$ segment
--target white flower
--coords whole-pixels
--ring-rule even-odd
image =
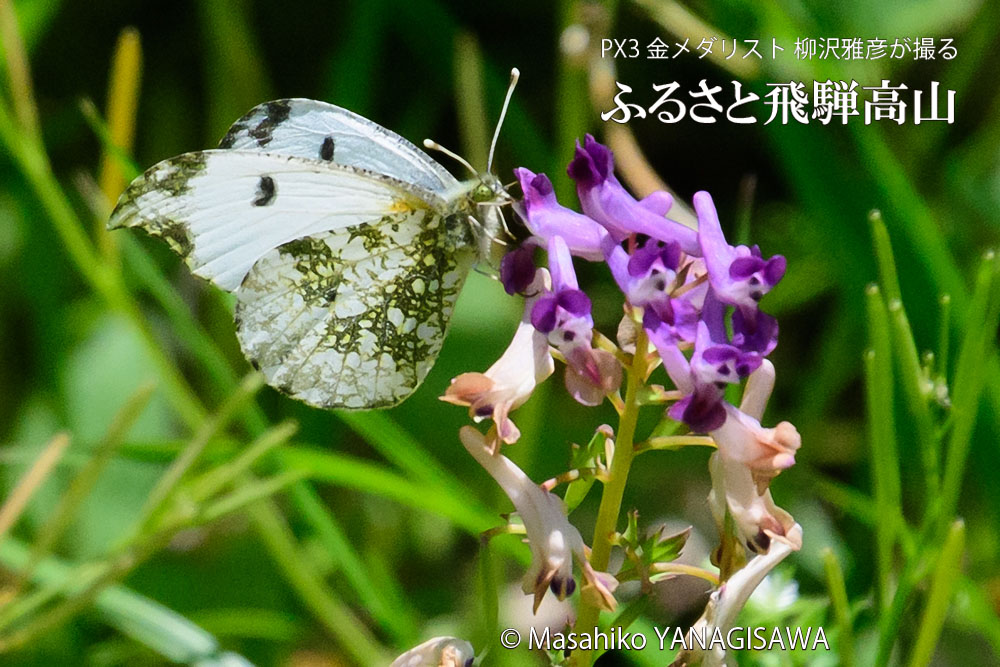
[[[612,593],[618,583],[609,574],[595,572],[587,562],[585,545],[579,532],[568,520],[564,503],[560,498],[537,485],[518,467],[506,457],[497,453],[483,435],[471,426],[465,426],[459,431],[460,439],[467,450],[497,482],[514,505],[523,523],[532,556],[532,562],[523,580],[522,587],[525,593],[534,595],[535,612],[549,588],[562,600],[574,592],[576,585],[573,575],[574,558],[580,566],[585,579],[584,592],[592,601],[609,610],[614,610],[616,603]]]
[[[533,295],[526,299],[524,313],[512,340],[505,352],[485,373],[465,373],[453,379],[442,400],[458,405],[469,406],[471,417],[477,421],[491,416],[495,424],[499,440],[509,444],[517,441],[521,433],[509,417],[509,413],[527,401],[537,384],[545,380],[554,370],[554,363],[550,354],[547,337],[535,329],[530,318],[534,303],[549,289],[550,279],[546,269],[538,269],[527,293]]]
[[[702,616],[692,627],[688,636],[713,637],[718,631],[725,638],[752,593],[777,564],[802,545],[802,529],[787,512],[775,505],[768,487],[771,479],[782,470],[794,464],[794,456],[801,443],[797,429],[785,421],[773,429],[764,429],[759,423],[774,385],[774,366],[765,359],[761,366],[750,375],[739,410],[726,403],[726,421],[711,433],[719,448],[709,461],[713,487],[709,500],[717,522],[722,527],[727,508],[745,545],[758,554],[713,592]],[[707,667],[720,667],[726,664],[726,649],[715,644],[703,651],[694,640],[689,639],[690,650],[681,651],[672,666],[701,664]]]
[[[435,637],[402,654],[391,663],[390,667],[468,667],[472,665],[475,655],[472,645],[467,641],[453,637]]]
[[[738,615],[756,588],[772,570],[794,550],[793,541],[801,545],[802,529],[795,523],[787,532],[788,540],[776,541],[767,552],[756,556],[711,594],[703,615],[692,627],[688,636],[714,637],[717,628],[721,632],[721,636],[725,637],[735,622]],[[697,642],[689,638],[687,645],[693,648],[689,651],[682,651],[671,666],[695,664],[699,662],[704,667],[720,667],[725,664],[725,649],[714,644],[702,652]]]
[[[791,528],[796,525],[792,516],[774,503],[769,489],[759,492],[750,469],[741,463],[729,461],[716,453],[710,458],[710,472],[713,484],[710,501],[717,522],[722,525],[726,507],[722,505],[723,499],[746,546],[754,552],[766,553],[774,540],[784,541],[795,550],[801,549],[801,530],[797,537],[791,533]]]
[[[775,475],[794,464],[795,453],[801,445],[801,438],[793,425],[784,421],[774,428],[763,428],[759,422],[774,384],[774,366],[765,359],[763,363],[749,378],[740,410],[725,403],[726,419],[722,426],[710,432],[718,447],[718,452],[711,457],[710,466],[713,488],[710,500],[716,519],[721,525],[725,511],[724,500],[746,545],[755,552],[767,552],[772,539],[784,540],[795,550],[801,548],[801,540],[791,536],[789,531],[796,524],[790,514],[774,504],[768,486]]]

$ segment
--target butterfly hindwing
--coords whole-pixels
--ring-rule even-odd
[[[249,150],[288,155],[359,167],[440,193],[450,190],[457,184],[456,179],[439,164],[403,137],[355,113],[334,105],[310,99],[282,99],[258,105],[233,125],[219,144],[222,149]]]
[[[409,396],[425,378],[440,350],[457,296],[475,257],[467,221],[458,216],[447,218],[431,210],[390,213],[371,223],[327,231],[281,245],[259,258],[237,291],[237,335],[246,356],[264,373],[269,384],[298,399],[319,407],[356,409],[393,406]]]
[[[447,202],[436,194],[390,177],[349,166],[290,156],[235,150],[213,150],[186,154],[158,163],[130,185],[120,199],[108,226],[112,228],[123,226],[138,227],[165,239],[184,258],[196,275],[209,279],[228,291],[234,291],[257,260],[266,253],[287,242],[324,231],[350,228],[381,219],[388,214],[447,210]]]

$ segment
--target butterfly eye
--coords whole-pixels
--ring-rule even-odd
[[[474,201],[478,203],[490,201],[496,198],[496,194],[492,188],[486,183],[481,183],[472,191],[472,197]]]

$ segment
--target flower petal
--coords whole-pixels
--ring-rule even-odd
[[[506,292],[511,295],[516,294],[524,294],[534,278],[535,273],[534,254],[534,245],[524,244],[505,254],[501,261],[500,272],[500,278]]]
[[[559,236],[564,239],[572,254],[591,261],[599,261],[603,259],[601,244],[603,237],[608,234],[600,225],[586,216],[558,204],[551,183],[545,174],[535,174],[526,168],[518,168],[513,170],[521,185],[524,197],[516,208],[531,233],[545,243],[555,236]]]
[[[622,186],[614,175],[611,151],[588,134],[582,147],[578,142],[575,155],[567,170],[569,174],[577,183],[577,190],[584,213],[603,226],[618,241],[637,233],[667,242],[676,241],[687,254],[700,255],[697,234],[694,230],[653,211],[634,199]],[[661,205],[665,200],[662,196],[653,202]]]

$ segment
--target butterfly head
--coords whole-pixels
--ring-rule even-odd
[[[468,214],[472,222],[472,230],[478,242],[480,258],[494,265],[499,265],[499,258],[507,249],[507,240],[514,240],[502,212],[503,207],[514,203],[514,198],[509,194],[501,181],[492,172],[493,159],[499,134],[519,75],[517,68],[513,68],[509,85],[490,147],[485,171],[480,171],[464,158],[429,139],[424,139],[424,147],[441,152],[451,157],[475,174],[474,178],[461,184],[462,189],[452,201],[458,203],[458,209]]]
[[[472,228],[478,242],[480,257],[492,265],[498,263],[500,257],[507,250],[508,241],[513,238],[508,230],[503,210],[508,205],[512,204],[514,200],[497,177],[490,173],[484,172],[468,183],[468,188],[465,198],[464,206],[473,221]]]

